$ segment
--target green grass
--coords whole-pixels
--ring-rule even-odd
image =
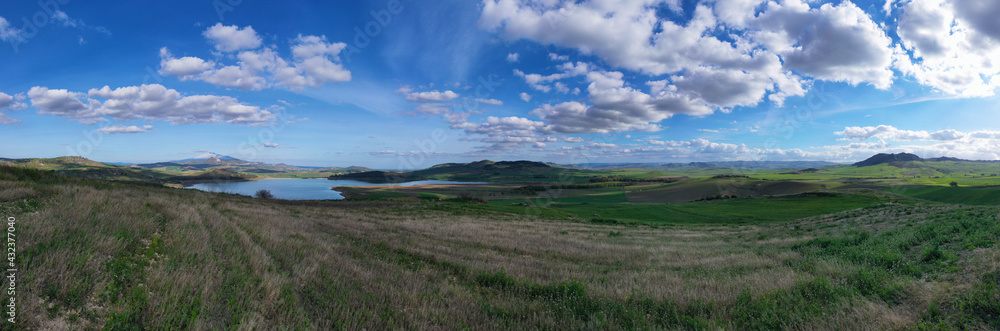
[[[821,329],[999,329],[1000,275],[1000,207],[886,203],[874,195],[818,194],[781,198],[738,199],[672,204],[627,203],[619,190],[582,190],[554,200],[534,199],[530,205],[510,205],[525,200],[451,202],[417,198],[362,201],[265,201],[244,197],[143,185],[78,179],[46,172],[0,166],[0,213],[17,215],[25,244],[19,247],[22,274],[19,310],[23,329],[43,329],[51,324],[73,329],[221,329],[694,329],[698,330]],[[17,329],[0,323],[0,330]]]
[[[546,207],[536,205],[532,208],[555,211],[586,219],[595,217],[613,219],[620,221],[647,224],[754,224],[792,221],[797,219],[876,205],[884,202],[868,196],[845,195],[823,196],[812,196],[781,198],[732,199],[673,204],[637,203],[621,203],[614,193],[606,196],[602,195],[555,199]],[[524,201],[491,201],[492,206],[499,207]],[[535,199],[536,203],[547,201]],[[521,212],[527,207],[521,207]]]
[[[891,190],[891,192],[916,198],[939,202],[947,203],[977,205],[996,205],[1000,204],[1000,187],[975,188],[965,187],[921,187],[919,188],[904,188]]]

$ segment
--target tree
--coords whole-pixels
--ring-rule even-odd
[[[264,189],[257,191],[254,195],[254,197],[261,199],[273,199],[274,197],[272,193],[269,190]]]
[[[958,183],[956,181],[952,181],[950,184],[951,187],[958,187]]]

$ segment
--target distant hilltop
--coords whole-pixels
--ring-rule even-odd
[[[922,161],[923,159],[917,155],[908,153],[888,154],[884,153],[880,153],[869,158],[863,161],[855,163],[854,166],[859,167],[870,166],[887,163],[895,162],[918,161]]]
[[[359,180],[374,183],[394,183],[429,179],[433,176],[445,176],[453,179],[468,180],[476,180],[494,176],[525,176],[550,174],[558,169],[544,163],[531,161],[498,161],[483,160],[469,163],[449,163],[439,164],[426,169],[402,172],[372,171],[344,174],[335,174],[328,178],[332,180]]]
[[[961,162],[997,162],[995,161],[979,161],[967,160],[950,157],[941,157],[924,159],[917,155],[909,153],[902,153],[894,154],[880,153],[860,162],[854,163],[853,166],[860,167],[899,162],[919,161],[938,162],[944,161]]]

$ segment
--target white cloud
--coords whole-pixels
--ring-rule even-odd
[[[477,102],[487,104],[499,106],[502,106],[503,104],[504,103],[500,100],[494,99],[476,99]]]
[[[834,150],[848,150],[852,151],[854,158],[864,158],[875,152],[893,153],[904,152],[913,153],[926,158],[947,156],[968,159],[980,159],[995,160],[1000,159],[1000,132],[994,131],[986,131],[964,132],[949,129],[932,132],[920,130],[904,130],[886,125],[871,127],[846,127],[844,131],[834,133],[845,138],[840,140],[848,140],[861,141],[842,146],[827,146],[823,148]],[[886,141],[909,142],[910,145],[894,145],[890,144]],[[878,142],[864,142],[873,138],[879,138]]]
[[[695,5],[688,21],[681,23],[662,18],[657,12],[665,4],[672,10],[680,10],[679,2],[658,0],[602,1],[545,1],[483,0],[479,26],[510,40],[527,39],[543,44],[571,48],[585,55],[595,55],[611,66],[647,75],[649,93],[615,82],[623,78],[594,79],[593,74],[620,73],[589,65],[580,71],[556,73],[547,76],[514,71],[534,89],[544,92],[554,89],[565,94],[575,91],[559,80],[582,74],[588,75],[590,105],[577,101],[545,106],[535,111],[545,119],[563,119],[564,123],[553,122],[557,129],[568,132],[604,132],[624,130],[657,130],[656,123],[675,114],[701,116],[734,108],[758,105],[765,97],[779,106],[789,97],[805,95],[811,78],[854,84],[867,83],[881,89],[888,88],[894,79],[892,40],[864,11],[848,0],[835,5],[799,0],[770,1],[765,5],[763,0],[717,0]],[[549,59],[564,59],[553,52]]]
[[[953,4],[959,17],[968,23],[980,33],[984,34],[992,38],[996,41],[1000,41],[1000,20],[998,20],[998,14],[1000,14],[1000,2],[993,0],[955,0]]]
[[[22,109],[27,107],[27,105],[18,101],[24,98],[24,95],[13,96],[0,92],[0,124],[8,125],[21,123],[23,121],[16,119],[12,118],[2,112],[8,110],[17,110]]]
[[[376,155],[374,156],[383,155],[396,155],[397,153],[396,151],[392,150],[380,150],[378,151],[373,151],[368,153],[371,155]]]
[[[971,138],[986,139],[995,139],[1000,140],[1000,131],[977,131],[969,134],[970,139]]]
[[[550,60],[555,61],[559,61],[564,62],[569,60],[569,56],[565,55],[560,55],[553,53],[549,53],[548,56]]]
[[[522,92],[519,96],[521,100],[522,100],[525,102],[530,102],[530,101],[532,98],[532,96],[526,93]]]
[[[174,58],[166,48],[161,48],[160,52],[161,62],[161,66],[160,73],[180,77],[190,77],[202,73],[216,66],[215,64],[196,57],[190,57]]]
[[[817,10],[798,0],[788,0],[779,5],[769,5],[767,10],[750,24],[760,30],[750,33],[771,51],[781,55],[786,67],[797,70],[815,78],[854,84],[869,83],[880,89],[885,89],[892,85],[893,73],[890,68],[892,61],[891,41],[884,32],[865,12],[849,0],[836,5],[824,4]]]
[[[225,26],[220,23],[218,23],[203,32],[203,36],[219,51],[226,52],[231,52],[249,49],[255,49],[261,46],[262,40],[251,26],[240,28],[237,26]]]
[[[878,125],[880,126],[856,127],[845,127],[845,131],[835,132],[836,135],[844,137],[840,140],[850,140],[861,141],[873,138],[889,139],[899,141],[950,141],[959,140],[967,137],[980,138],[985,138],[990,137],[990,132],[986,131],[980,131],[969,134],[954,130],[949,129],[934,132],[922,131],[901,130],[889,125]]]
[[[299,36],[291,41],[290,47],[292,59],[288,60],[280,56],[274,48],[267,47],[240,52],[234,56],[239,61],[234,65],[226,65],[193,57],[175,58],[166,47],[160,50],[161,64],[160,73],[178,77],[181,81],[190,80],[204,81],[218,86],[248,90],[261,90],[269,87],[280,86],[295,90],[300,90],[306,87],[318,87],[329,83],[351,81],[352,73],[343,67],[339,55],[347,46],[343,43],[329,43],[325,36]],[[213,35],[228,36],[236,27],[224,27],[220,30],[217,26],[205,31],[207,36],[213,30]],[[232,34],[236,40],[231,43],[239,44],[246,34],[253,31],[249,27]]]
[[[52,15],[51,19],[65,27],[78,28],[76,29],[96,31],[107,36],[111,36],[111,31],[104,27],[98,26],[93,26],[86,24],[83,20],[70,18],[63,10],[56,10]],[[80,37],[80,44],[84,44],[86,42]]]
[[[923,131],[909,131],[913,132],[920,132],[922,137],[917,139],[891,137],[886,139],[911,142],[907,145],[891,144],[882,139],[874,142],[857,142],[839,146],[828,146],[822,147],[847,160],[860,160],[868,157],[875,153],[896,153],[903,152],[915,154],[925,158],[944,157],[955,157],[963,159],[980,160],[1000,160],[1000,136],[991,131],[981,131],[970,133],[965,133],[949,130],[944,130],[931,133]]]
[[[438,91],[418,92],[414,92],[407,95],[406,99],[411,102],[434,102],[447,101],[455,99],[459,97],[459,95],[452,91],[448,90],[443,92]]]
[[[544,84],[571,77],[586,75],[589,71],[590,67],[588,64],[580,62],[575,63],[567,62],[558,66],[559,71],[561,72],[545,76],[538,74],[527,74],[519,70],[515,69],[513,73],[517,76],[524,78],[525,82],[535,89],[547,93],[551,90],[551,87]],[[568,93],[568,89],[563,85],[563,87]]]
[[[415,90],[409,85],[404,85],[395,91],[395,93],[400,94],[408,94]]]
[[[135,126],[130,126],[117,125],[105,127],[98,129],[98,131],[107,134],[120,134],[141,133],[148,132],[153,130],[153,126],[149,125],[145,125],[141,127]]]
[[[1000,5],[996,1],[962,0],[948,2],[941,0],[911,0],[902,3],[897,31],[902,43],[895,51],[896,65],[904,74],[914,77],[921,83],[947,94],[965,97],[993,96],[1000,85],[1000,66],[994,63],[1000,56],[1000,27],[996,18]]]
[[[520,55],[517,53],[509,53],[507,56],[507,61],[512,63],[519,62]]]
[[[901,130],[892,126],[884,125],[878,126],[856,127],[845,127],[844,131],[836,132],[834,134],[844,137],[840,140],[851,140],[860,141],[878,137],[876,138],[906,141],[927,140],[931,137],[927,131],[919,131]]]
[[[272,143],[268,142],[269,143],[263,143],[262,146],[266,148],[278,148],[280,145],[276,143]]]
[[[24,95],[20,94],[15,96],[12,96],[2,92],[0,92],[0,111],[7,110],[18,110],[23,109],[28,106],[20,101],[24,99]]]
[[[766,0],[716,0],[713,7],[713,11],[718,19],[722,22],[728,25],[739,28],[746,27],[747,23],[755,18],[756,9]]]
[[[263,124],[273,120],[277,117],[272,113],[259,107],[244,104],[229,96],[201,95],[184,96],[179,92],[157,84],[112,89],[107,86],[100,89],[92,89],[85,93],[35,86],[27,93],[32,105],[38,109],[37,113],[72,118],[88,125],[105,120],[109,117],[119,121],[142,119],[167,121],[176,124],[211,123],[225,122],[235,124]]]
[[[657,123],[676,114],[685,114],[697,116],[710,114],[715,111],[709,105],[720,107],[730,107],[738,105],[753,105],[760,100],[753,98],[736,98],[731,95],[738,91],[756,91],[757,95],[764,93],[763,86],[753,85],[752,80],[734,72],[731,83],[714,85],[704,82],[701,71],[694,71],[689,76],[673,78],[687,90],[680,90],[677,85],[670,85],[663,81],[649,82],[650,90],[648,94],[626,85],[623,72],[592,72],[587,75],[590,105],[575,101],[552,105],[543,105],[531,113],[551,123],[556,132],[567,133],[605,133],[615,131],[641,131],[645,132],[658,131],[662,129]],[[704,71],[709,75],[718,75],[723,73]]]
[[[463,129],[469,134],[475,134],[491,136],[533,137],[543,133],[547,133],[551,132],[550,127],[543,122],[535,121],[526,118],[510,116],[501,118],[499,117],[489,116],[484,123],[463,123],[452,125],[452,129]]]
[[[9,125],[15,124],[22,123],[22,121],[10,117],[3,113],[0,113],[0,124]]]
[[[22,31],[14,27],[4,18],[0,16],[0,40],[7,42],[19,42],[24,39],[24,35]]]

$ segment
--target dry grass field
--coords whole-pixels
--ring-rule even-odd
[[[239,196],[139,185],[73,179],[36,171],[0,166],[0,216],[18,218],[18,329],[198,330],[365,329],[949,329],[1000,329],[1000,249],[1000,207],[890,204],[787,223],[747,226],[629,226],[590,224],[516,214],[490,213],[449,202],[311,202],[265,201]]]

